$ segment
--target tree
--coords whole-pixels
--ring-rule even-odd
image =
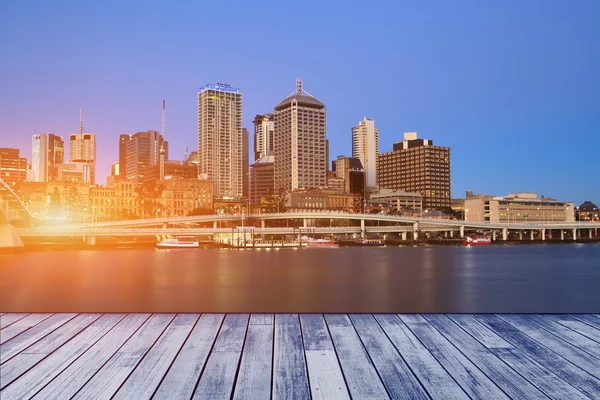
[[[49,210],[51,214],[56,214],[61,210],[62,206],[62,202],[61,195],[59,191],[58,187],[54,187],[54,190],[50,198]]]
[[[138,199],[142,216],[144,218],[153,217],[157,215],[158,210],[162,210],[162,203],[160,200],[163,190],[163,185],[159,184],[157,185],[152,182],[145,182],[136,188],[136,192],[138,193]]]
[[[261,202],[263,206],[264,211],[268,213],[285,212],[288,196],[287,192],[284,188],[280,188],[276,193],[273,189],[269,189],[269,191],[266,195],[262,197]]]
[[[355,193],[353,199],[353,212],[358,213],[363,213],[365,205],[365,201],[364,197],[362,193]]]

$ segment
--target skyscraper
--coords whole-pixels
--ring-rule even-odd
[[[119,138],[119,162],[118,160],[119,166],[119,179],[127,179],[127,172],[126,168],[127,164],[127,143],[131,138],[132,135],[126,134],[121,134]]]
[[[64,142],[62,137],[50,133],[46,133],[32,136],[32,160],[33,180],[37,182],[49,182],[58,180],[58,165],[64,163]]]
[[[327,170],[326,141],[326,109],[323,103],[303,89],[301,80],[297,80],[296,90],[274,107],[274,120],[275,124],[274,139],[274,157],[275,191],[282,189],[289,191],[303,189],[325,187]]]
[[[69,135],[69,160],[71,163],[84,164],[90,169],[90,182],[86,182],[84,183],[95,184],[95,173],[96,151],[96,139],[95,134],[89,133],[79,133]]]
[[[249,195],[249,133],[247,129],[243,127],[242,132],[242,157],[243,189],[243,197],[247,199]]]
[[[273,154],[274,137],[273,139],[274,131],[274,119],[273,114],[266,113],[262,115],[256,115],[254,122],[254,162],[263,157],[271,155]]]
[[[244,185],[242,115],[242,95],[241,90],[222,83],[208,84],[200,88],[198,95],[198,172],[200,177],[212,179],[213,185],[213,196],[217,198],[230,197],[239,198],[244,195]]]
[[[378,184],[381,188],[396,189],[411,192],[418,192],[422,195],[424,209],[450,207],[451,199],[450,159],[450,147],[433,146],[433,140],[417,139],[417,132],[406,132],[403,140],[393,144],[393,151],[379,154]]]
[[[15,185],[26,180],[27,172],[27,159],[20,157],[20,150],[12,148],[0,148],[0,178],[10,185]]]
[[[136,134],[130,135],[129,139],[125,141],[125,151],[126,153],[124,170],[121,170],[121,164],[119,161],[120,172],[120,176],[124,176],[128,179],[133,179],[137,182],[144,182],[144,176],[148,173],[150,168],[160,164],[160,153],[161,145],[164,145],[165,153],[165,163],[168,159],[168,142],[163,140],[165,139],[157,131],[151,130],[144,132],[137,132]]]
[[[375,127],[373,119],[364,117],[357,126],[352,128],[352,157],[360,160],[365,171],[366,185],[368,187],[372,187],[377,185],[378,150],[378,129]]]

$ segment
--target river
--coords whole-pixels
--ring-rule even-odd
[[[532,244],[528,245],[497,245],[477,247],[443,246],[360,247],[331,249],[234,250],[230,249],[177,249],[169,250],[139,249],[40,251],[0,255],[0,312],[283,312],[398,313],[415,312],[448,313],[600,313],[600,244]]]

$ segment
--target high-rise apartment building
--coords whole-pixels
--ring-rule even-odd
[[[266,113],[262,115],[256,115],[254,122],[254,161],[266,156],[272,155],[274,150],[273,148],[274,144],[274,116],[270,113]]]
[[[20,157],[20,150],[12,148],[0,148],[0,178],[8,184],[13,186],[19,183],[26,181],[27,175],[27,159]]]
[[[79,133],[69,135],[69,161],[72,163],[85,164],[90,171],[89,175],[91,181],[83,183],[95,184],[96,144],[96,138],[95,134],[89,133]]]
[[[127,165],[127,144],[131,139],[132,135],[126,134],[121,134],[119,137],[119,158],[118,162],[119,166],[119,179],[127,179],[127,173],[126,169]]]
[[[33,180],[37,182],[49,182],[58,180],[58,165],[64,164],[64,142],[62,137],[50,133],[46,133],[32,136],[32,162]]]
[[[242,162],[243,184],[243,197],[247,199],[249,194],[249,133],[247,129],[243,127],[242,132]]]
[[[366,187],[372,187],[377,186],[377,173],[379,149],[378,144],[378,138],[379,134],[378,130],[375,126],[373,119],[364,117],[357,126],[352,128],[352,157],[358,158],[361,162],[365,171]]]
[[[450,147],[434,146],[432,140],[417,139],[417,132],[406,132],[404,136],[404,140],[393,144],[393,151],[379,154],[378,184],[381,188],[398,189],[409,192],[419,192],[422,197],[424,210],[443,207],[450,207],[451,201]]]
[[[274,120],[275,124],[274,139],[274,146],[275,192],[281,189],[292,191],[302,189],[326,187],[327,160],[326,149],[326,109],[324,104],[316,98],[303,90],[302,81],[297,79],[296,90],[274,107]]]
[[[126,179],[132,179],[136,182],[143,182],[145,175],[149,173],[150,168],[160,164],[160,152],[161,146],[164,146],[165,152],[165,163],[168,159],[168,143],[158,131],[151,130],[144,132],[138,132],[130,136],[125,142],[125,167],[123,170],[121,162],[119,162],[120,176]]]
[[[274,193],[274,156],[264,156],[254,162],[250,167],[250,181],[249,200],[250,204],[256,205],[260,204],[263,197]]]
[[[200,88],[198,95],[198,175],[203,178],[211,178],[213,186],[213,197],[218,198],[241,198],[244,194],[244,169],[242,119],[242,95],[241,90],[222,83],[208,84]]]

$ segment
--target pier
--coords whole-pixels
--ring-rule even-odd
[[[39,398],[62,399],[70,398],[207,399],[349,399],[470,399],[536,398],[579,399],[600,398],[600,316],[589,314],[560,315],[426,314],[241,314],[22,314],[8,313],[0,316],[0,396],[3,400]]]

